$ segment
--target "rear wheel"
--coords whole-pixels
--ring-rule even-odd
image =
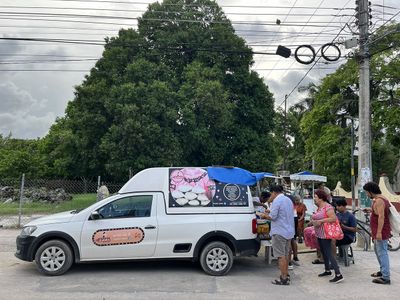
[[[50,240],[41,245],[38,249],[35,256],[35,260],[38,270],[42,273],[53,276],[61,275],[68,271],[72,265],[73,261],[73,254],[71,249],[68,244],[60,240]]]
[[[222,242],[211,242],[205,246],[201,253],[200,258],[200,262],[201,266],[206,273],[210,275],[217,276],[221,276],[227,274],[231,268],[233,264],[233,255],[232,251],[229,246]]]

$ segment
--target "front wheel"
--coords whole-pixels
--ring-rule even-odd
[[[205,246],[201,253],[200,258],[200,262],[201,266],[206,273],[213,276],[221,276],[227,274],[231,268],[233,264],[233,255],[232,251],[229,246],[222,242],[211,242]]]
[[[393,233],[392,237],[388,240],[388,250],[391,251],[396,251],[400,249],[400,234],[398,233]]]
[[[61,275],[68,271],[72,265],[73,261],[73,254],[71,249],[68,244],[63,241],[59,240],[50,240],[41,245],[36,252],[35,259],[36,264],[39,271],[44,274],[54,276]]]

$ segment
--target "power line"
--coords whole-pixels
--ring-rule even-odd
[[[90,71],[91,70],[75,69],[0,69],[1,72],[85,72],[85,73]]]
[[[286,75],[291,67],[295,62],[294,60],[291,65],[288,69],[281,77],[282,78]],[[348,0],[344,5],[343,8],[345,8],[351,1],[352,0]],[[352,17],[354,17],[354,13],[349,20],[347,20],[346,24],[344,26],[349,23]],[[332,23],[334,19],[333,17],[329,22],[328,24]],[[315,41],[317,37],[316,36],[311,44],[313,44]],[[317,53],[320,51],[319,49]],[[319,57],[318,61],[320,59]]]
[[[389,19],[374,31],[369,35],[372,35],[378,31],[379,29],[383,27],[392,20],[398,15],[400,14],[400,10]]]
[[[255,68],[251,70],[260,71],[268,71],[272,70],[277,71],[285,71],[288,69],[284,68]],[[329,68],[327,67],[318,67],[313,69],[322,70],[336,70],[336,68],[334,67]],[[305,68],[290,68],[293,70],[305,70]]]
[[[16,28],[31,29],[35,28],[36,29],[49,29],[54,30],[52,29],[72,30],[76,30],[83,31],[81,30],[88,31],[95,31],[114,32],[119,30],[117,29],[113,29],[115,30],[103,28],[83,28],[71,27],[51,26],[51,28],[48,27],[50,26],[30,25],[31,26],[25,25],[0,25],[0,28]]]
[[[63,43],[75,44],[94,45],[104,45],[105,43],[98,40],[89,40],[69,39],[59,39],[39,38],[31,38],[15,37],[17,38],[11,37],[0,37],[0,40],[17,41],[37,41],[42,42]]]
[[[132,12],[145,13],[144,9],[125,9],[103,8],[77,7],[62,7],[40,6],[14,6],[0,5],[0,8],[9,9],[34,9],[57,10],[66,10],[89,11],[96,11],[119,12],[126,12],[124,13]],[[258,12],[257,13],[247,12],[245,13],[241,12],[225,12],[225,15],[256,16],[279,16],[287,14],[283,12],[262,13]],[[173,14],[180,14],[180,11],[160,11],[152,10],[151,13],[168,14],[166,15]],[[342,17],[347,15],[329,14],[317,14],[314,16],[323,17],[327,17],[331,16],[336,17]],[[306,13],[292,13],[291,16],[309,16],[312,14]],[[193,11],[194,14],[204,14],[201,12]],[[2,13],[8,13],[7,11]],[[17,12],[11,12],[14,13],[19,13]]]
[[[39,20],[40,21],[75,22],[99,24],[119,25],[126,26],[130,24],[126,24],[105,22],[84,21],[59,19],[34,18],[30,17],[29,18],[21,17],[25,15],[53,17],[81,18],[89,18],[112,19],[132,21],[135,20],[136,22],[139,18],[135,17],[104,16],[89,15],[67,14],[48,14],[22,13],[12,14],[1,12],[0,15],[7,16],[1,18],[3,19],[35,21]],[[150,18],[140,18],[140,20],[150,22],[171,22],[194,23],[205,24],[203,23],[216,24],[224,24],[228,25],[233,24],[243,25],[260,26],[270,25],[271,26],[283,26],[296,27],[300,26],[315,27],[322,27],[326,28],[326,25],[321,25],[327,23],[322,21],[309,22],[313,24],[309,24],[305,25],[298,22],[286,22],[282,24],[276,24],[276,22],[262,22],[254,21],[256,22],[244,21],[208,21],[188,19],[170,19],[166,18],[162,19]],[[327,27],[336,28],[340,28],[340,26],[334,25],[330,25]]]
[[[13,20],[32,21],[43,21],[48,22],[77,23],[93,24],[108,25],[127,26],[133,26],[130,24],[126,24],[110,22],[99,22],[95,21],[75,20],[54,19],[38,18],[33,18],[13,17],[3,17],[0,19],[5,20]]]
[[[285,17],[285,18],[283,22],[285,23],[290,13],[295,6],[297,2],[297,0],[296,0],[291,7],[289,11]],[[268,78],[272,71],[271,71],[267,74],[266,79]],[[278,62],[276,62],[273,67],[274,69],[277,66]],[[281,28],[282,27],[279,27],[279,32]]]
[[[291,67],[292,67],[295,62],[294,60],[289,67],[290,68],[287,68],[286,72],[280,77],[283,78]],[[315,10],[314,12],[315,14],[320,6],[321,8],[321,6],[325,0],[321,0],[321,1],[318,6]],[[308,24],[312,18],[314,16],[311,16],[308,20],[306,24]],[[304,27],[302,27],[301,31],[305,30],[304,29]],[[314,42],[316,38],[314,38],[313,42]],[[345,7],[347,5],[346,3]],[[294,39],[297,40],[297,38]],[[286,98],[287,100],[287,97]]]
[[[93,58],[93,56],[75,55],[66,55],[48,54],[38,54],[20,53],[6,53],[0,52],[0,56],[4,56],[9,57],[14,56],[33,57],[60,57],[79,58]]]
[[[380,7],[383,8],[381,7],[385,8],[397,10],[400,9],[398,7],[394,7],[385,5],[376,4],[372,4],[372,6]]]
[[[55,29],[85,31],[102,31],[112,33],[118,32],[119,29],[113,29],[115,30],[103,28],[86,28],[74,27],[54,26],[48,27],[50,26],[30,25],[31,26],[25,25],[0,25],[0,28],[15,28],[30,29],[34,28],[39,29],[51,29],[49,30]],[[290,38],[290,35],[295,35],[299,33],[295,31],[289,31],[267,30],[261,30],[239,29],[235,29],[235,32],[240,32],[247,33],[246,36],[269,36],[264,33],[283,33],[289,36],[284,38]],[[334,30],[336,29],[322,30],[322,35],[331,36],[335,36]],[[308,31],[302,33],[309,35],[317,35],[321,34],[321,32],[312,32]],[[73,21],[78,23],[81,21]],[[36,33],[40,33],[37,30]],[[258,32],[260,34],[254,34]],[[270,35],[275,36],[277,35]]]
[[[106,1],[95,0],[91,1],[73,0],[50,0],[48,1],[61,2],[69,2],[92,3],[110,3],[114,4],[116,3],[120,4],[139,5],[148,5],[153,3],[153,1],[149,2],[142,2],[124,1],[104,0]],[[227,8],[225,7],[234,8],[274,8],[281,9],[290,8],[290,6],[279,6],[257,5],[225,5],[211,4],[206,7],[218,7]],[[297,6],[296,9],[315,9],[315,7],[311,6]],[[182,4],[163,3],[162,6],[182,6]],[[185,6],[190,7],[198,7],[202,5],[197,4],[185,4]],[[324,7],[323,9],[340,10],[340,8],[336,7]]]
[[[288,95],[287,98],[291,97],[290,96],[297,88],[306,77],[309,73],[311,71],[321,58],[320,56],[309,69],[300,80],[291,91]],[[332,44],[334,41],[340,34],[344,29],[346,25],[347,24],[345,24],[332,41]],[[282,102],[283,103],[278,106],[280,106],[284,103]]]
[[[89,58],[85,59],[62,59],[42,60],[30,60],[10,61],[1,61],[0,59],[0,65],[19,64],[41,64],[45,63],[64,62],[88,62],[97,61],[100,59],[96,58]]]
[[[36,38],[16,37],[0,37],[0,40],[13,41],[41,42],[50,43],[64,43],[71,44],[94,45],[99,45],[104,46],[106,43],[100,40],[91,40],[69,39]],[[240,54],[245,53],[259,54],[268,55],[277,55],[273,52],[268,52],[236,50],[227,50],[225,47],[221,46],[218,48],[193,48],[195,47],[184,49],[181,48],[182,45],[189,46],[195,45],[191,43],[181,43],[174,47],[154,47],[154,49],[181,51],[200,51],[211,52],[232,53],[236,53]],[[146,47],[144,48],[148,49],[148,45],[137,45],[133,47],[141,48]],[[126,44],[124,45],[132,47],[132,44]],[[118,44],[121,45],[121,43]]]

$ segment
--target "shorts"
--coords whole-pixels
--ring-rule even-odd
[[[279,235],[276,234],[272,236],[272,245],[273,253],[274,257],[285,257],[289,256],[291,248],[291,239],[287,239]]]

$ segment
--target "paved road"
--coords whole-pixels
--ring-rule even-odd
[[[377,263],[373,252],[355,251],[356,264],[349,267],[340,266],[346,280],[336,285],[328,283],[328,278],[317,278],[318,272],[322,271],[321,265],[312,265],[311,261],[315,258],[315,253],[300,254],[301,265],[292,271],[292,286],[275,286],[270,283],[278,274],[276,263],[270,266],[266,265],[262,257],[237,259],[230,273],[223,277],[213,277],[205,275],[197,264],[189,262],[145,262],[89,264],[76,265],[65,275],[57,277],[47,277],[39,274],[36,270],[34,263],[23,262],[14,257],[15,238],[19,231],[0,229],[0,299],[54,299],[58,300],[65,299],[94,299],[102,300],[117,299],[176,300],[180,299],[191,300],[212,300],[216,299],[227,300],[241,299],[250,300],[275,299],[352,299],[400,299],[400,252],[390,253],[392,276],[392,286],[381,286],[372,284],[369,274],[377,270]]]

